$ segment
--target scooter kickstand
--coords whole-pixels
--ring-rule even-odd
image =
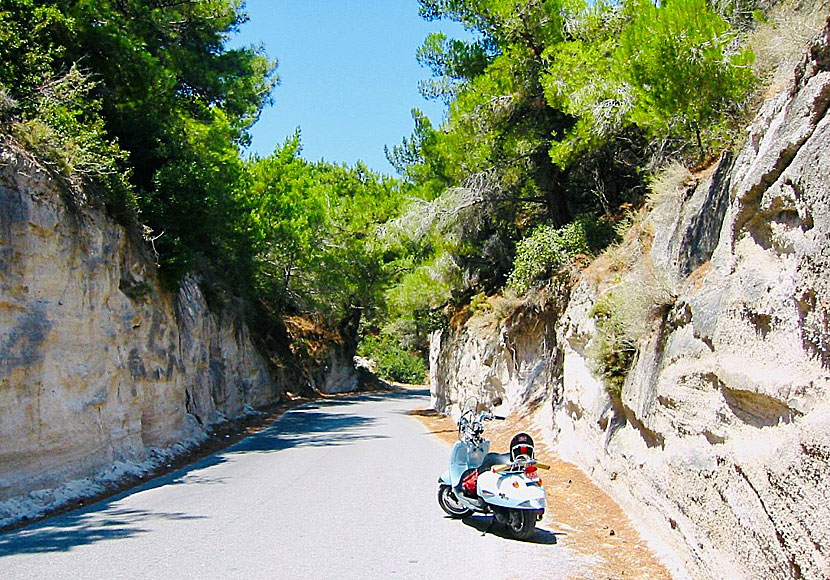
[[[494,513],[491,517],[491,521],[487,529],[482,533],[482,537],[487,535],[492,529],[496,521],[496,518]]]

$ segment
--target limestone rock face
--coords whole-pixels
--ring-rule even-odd
[[[354,360],[354,356],[350,356],[350,350],[335,345],[329,349],[326,360],[312,381],[314,388],[325,394],[338,394],[354,392],[360,389],[359,375]]]
[[[561,352],[556,343],[555,324],[566,302],[565,296],[560,295],[543,306],[523,306],[501,321],[494,312],[474,318],[460,327],[441,330],[432,334],[430,344],[430,364],[429,375],[433,408],[456,415],[460,414],[460,407],[468,397],[476,397],[482,404],[489,404],[500,398],[506,409],[518,410],[531,406],[548,397],[558,384]]]
[[[116,461],[141,461],[152,449],[162,449],[187,439],[200,439],[212,423],[279,400],[283,388],[253,345],[247,327],[233,311],[211,312],[194,278],[186,278],[176,296],[159,288],[153,263],[141,241],[131,240],[124,229],[95,209],[70,209],[57,184],[30,158],[6,145],[0,151],[0,500],[93,474]]]
[[[604,289],[584,277],[571,291],[567,308],[528,318],[519,326],[502,324],[482,337],[472,322],[437,339],[431,376],[434,399],[440,408],[451,408],[467,390],[502,390],[512,399],[524,399],[523,377],[538,376],[541,383],[530,392],[545,392],[553,420],[550,435],[563,455],[579,464],[651,531],[658,533],[679,559],[676,576],[699,578],[827,578],[830,574],[830,372],[830,114],[830,30],[828,26],[797,70],[790,89],[767,102],[750,129],[746,145],[735,157],[725,155],[713,170],[656,207],[647,220],[655,236],[642,260],[671,290],[671,296],[637,345],[637,354],[618,400],[611,397],[595,373],[590,351],[598,333],[590,311]],[[502,336],[524,336],[526,344],[534,344],[517,359]]]

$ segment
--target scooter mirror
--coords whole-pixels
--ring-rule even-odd
[[[501,420],[505,420],[509,414],[510,410],[509,406],[501,400],[498,400],[495,407],[492,409],[491,413],[494,415],[495,419]]]

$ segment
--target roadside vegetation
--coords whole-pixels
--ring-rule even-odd
[[[707,163],[742,139],[742,128],[764,91],[780,77],[776,63],[795,54],[828,14],[827,0],[674,0],[658,3],[647,0],[417,0],[423,19],[461,22],[470,34],[461,40],[435,34],[426,38],[416,58],[432,74],[419,87],[424,95],[447,103],[447,115],[438,125],[414,109],[414,132],[386,152],[399,177],[381,176],[358,164],[354,168],[304,160],[299,132],[264,158],[243,156],[250,129],[278,83],[277,66],[257,47],[230,49],[227,41],[246,20],[242,0],[142,1],[0,0],[0,128],[3,138],[28,149],[65,181],[68,199],[77,204],[103,205],[117,220],[143,234],[156,253],[160,271],[172,289],[187,272],[197,272],[215,303],[244,302],[253,328],[266,340],[286,316],[302,316],[353,350],[374,357],[385,377],[412,382],[423,378],[429,332],[446,327],[457,311],[490,304],[485,298],[505,292],[520,297],[537,291],[559,270],[591,259],[615,244],[643,202],[656,172],[672,163],[684,168]],[[610,346],[597,362],[614,390],[634,348],[615,320],[619,290],[597,303]]]

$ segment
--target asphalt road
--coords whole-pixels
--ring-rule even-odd
[[[375,579],[508,579],[585,577],[590,564],[567,549],[554,533],[539,527],[533,542],[517,542],[495,531],[485,534],[490,519],[482,516],[462,521],[447,519],[436,502],[437,478],[448,460],[449,449],[406,411],[428,405],[428,392],[410,391],[386,395],[370,395],[311,404],[291,411],[266,430],[196,464],[89,507],[0,536],[0,580],[61,578],[132,579]]]

